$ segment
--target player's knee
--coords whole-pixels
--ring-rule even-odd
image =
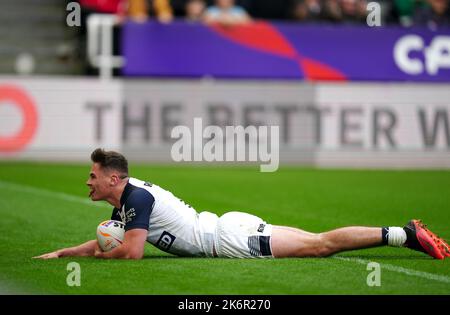
[[[318,240],[314,255],[317,257],[327,257],[333,254],[335,251],[333,244],[324,234],[318,234],[317,236]]]

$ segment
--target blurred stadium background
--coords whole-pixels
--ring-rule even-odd
[[[177,124],[190,125],[194,117],[205,118],[205,124],[224,125],[279,125],[281,129],[281,161],[322,166],[352,166],[449,167],[448,150],[450,143],[448,109],[450,71],[449,50],[449,3],[444,0],[415,1],[411,0],[378,1],[374,12],[378,17],[366,17],[372,11],[368,2],[359,0],[221,1],[215,2],[170,0],[86,0],[75,2],[52,0],[34,1],[30,0],[1,2],[0,92],[1,128],[0,154],[2,158],[83,160],[95,145],[123,150],[133,158],[146,161],[169,161],[170,129]],[[381,26],[368,27],[368,20],[381,22]],[[232,12],[221,16],[220,10]]]
[[[450,4],[448,0],[399,0],[370,2],[362,0],[79,0],[0,0],[0,212],[2,216],[0,292],[10,291],[5,283],[34,292],[73,292],[64,283],[66,270],[57,263],[30,262],[28,257],[83,241],[110,212],[90,212],[85,190],[90,152],[97,147],[119,150],[131,159],[132,175],[160,183],[200,210],[204,208],[221,213],[234,208],[255,213],[277,224],[296,225],[315,232],[344,225],[403,224],[413,216],[430,219],[441,236],[449,238],[450,154]],[[372,293],[365,283],[366,270],[363,262],[371,259],[408,268],[406,276],[390,267],[391,281],[376,293],[449,293],[449,265],[430,261],[423,255],[406,250],[384,255],[389,249],[359,251],[363,256],[346,256],[353,264],[343,260],[297,263],[292,261],[259,263],[218,261],[226,281],[214,272],[208,262],[157,260],[151,266],[142,264],[142,273],[130,273],[128,293]],[[170,157],[172,128],[177,125],[192,126],[194,117],[202,117],[205,125],[280,125],[280,172],[264,176],[256,169],[227,164],[204,169],[205,161],[179,167]],[[86,283],[80,293],[124,293],[114,282]],[[122,273],[124,264],[103,262],[86,268],[86,276],[98,274],[105,280],[110,275],[105,266]],[[276,277],[263,278],[266,286],[255,288],[252,284],[275,265],[279,268]],[[34,228],[35,239],[19,233],[24,225],[37,221],[42,223]],[[185,267],[195,273],[188,285],[179,283],[178,277],[185,277]],[[411,289],[409,270],[419,270],[417,280]],[[341,285],[313,280],[323,275]],[[73,217],[74,230],[67,228],[67,217]],[[362,171],[362,169],[396,169],[396,171]],[[162,275],[172,273],[169,280]],[[352,169],[338,171],[329,168]]]
[[[98,146],[122,150],[135,160],[170,161],[171,128],[176,125],[192,125],[193,117],[203,117],[205,125],[280,125],[280,157],[282,163],[327,166],[394,167],[450,167],[449,85],[450,71],[449,3],[445,0],[414,1],[410,0],[380,1],[371,7],[370,2],[359,0],[216,1],[148,0],[84,0],[77,2],[54,0],[5,0],[0,3],[1,40],[0,53],[0,155],[2,159],[85,160],[92,148]],[[380,22],[381,26],[368,26],[369,21]],[[221,16],[220,10],[232,12]]]

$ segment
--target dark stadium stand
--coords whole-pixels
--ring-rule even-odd
[[[16,66],[17,56],[25,54],[34,60],[34,74],[79,74],[82,70],[81,63],[76,54],[76,47],[77,29],[66,27],[66,2],[59,0],[23,0],[19,1],[11,0],[1,0],[0,5],[0,73],[9,74],[16,74]]]

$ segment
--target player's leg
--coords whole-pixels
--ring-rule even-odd
[[[347,227],[341,228],[327,232],[315,234],[293,228],[287,227],[274,226],[272,231],[271,244],[272,252],[274,257],[325,257],[342,251],[386,245],[401,247],[403,246],[426,253],[431,256],[438,259],[443,259],[450,256],[450,252],[449,245],[432,232],[421,222],[417,220],[412,220],[404,227],[386,227],[382,228],[366,227]]]
[[[315,235],[314,233],[308,232],[304,230],[302,230],[298,228],[291,227],[285,226],[273,226],[277,228],[277,229],[281,229],[296,232],[302,235],[309,236]]]
[[[341,251],[378,246],[383,245],[381,228],[361,227],[346,227],[323,233],[316,234],[289,227],[277,226],[273,226],[271,241],[272,254],[276,257],[325,257]]]

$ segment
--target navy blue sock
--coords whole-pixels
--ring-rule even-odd
[[[388,245],[388,239],[389,231],[389,227],[382,227],[382,242],[384,245]]]

